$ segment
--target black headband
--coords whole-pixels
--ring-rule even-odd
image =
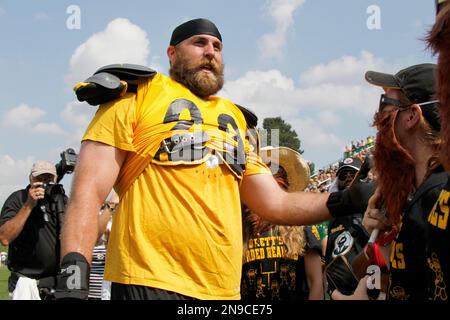
[[[209,20],[200,18],[201,19],[196,19],[188,21],[182,24],[175,28],[171,36],[170,45],[173,46],[190,37],[196,35],[204,34],[213,36],[217,38],[222,41],[221,35],[214,23]]]

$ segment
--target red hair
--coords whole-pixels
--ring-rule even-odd
[[[441,139],[447,143],[441,147],[441,160],[447,171],[450,170],[450,86],[450,2],[447,2],[436,17],[436,21],[433,27],[430,31],[427,37],[428,45],[435,53],[439,53],[437,72],[438,98],[440,101],[441,125]]]

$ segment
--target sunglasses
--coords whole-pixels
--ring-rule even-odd
[[[356,171],[352,171],[348,170],[349,171],[344,171],[339,173],[338,178],[339,180],[344,181],[348,179],[353,179],[356,175],[357,172]]]
[[[399,101],[399,100],[387,97],[385,94],[381,94],[379,103],[379,107],[378,111],[380,112],[388,105],[392,105],[401,109],[406,109],[415,103],[403,104]],[[417,105],[423,107],[423,106],[432,105],[440,102],[438,101],[440,100],[434,100],[430,101],[421,103],[417,103]]]
[[[402,104],[399,100],[387,97],[385,94],[381,94],[379,103],[379,107],[378,111],[381,112],[386,106],[391,105],[392,105],[401,109],[403,109],[408,107],[412,104]]]

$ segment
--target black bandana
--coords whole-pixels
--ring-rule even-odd
[[[221,35],[214,23],[209,20],[200,18],[201,19],[196,19],[188,21],[182,24],[175,28],[171,36],[170,45],[173,46],[190,37],[196,35],[204,34],[213,36],[217,38],[222,41]]]

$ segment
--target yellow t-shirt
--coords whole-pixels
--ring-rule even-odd
[[[113,221],[106,264],[105,278],[114,282],[154,287],[201,299],[239,299],[242,255],[242,236],[239,183],[244,175],[261,174],[272,174],[255,153],[245,136],[246,124],[241,111],[232,103],[225,99],[213,97],[205,101],[194,95],[182,85],[158,73],[153,79],[139,82],[137,94],[128,94],[122,99],[101,106],[82,139],[97,141],[125,150],[130,151],[121,169],[115,188],[121,200]]]

